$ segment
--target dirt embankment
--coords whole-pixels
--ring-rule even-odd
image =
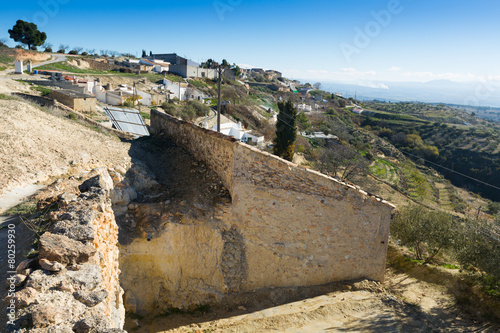
[[[16,49],[15,52],[15,60],[20,60],[25,61],[30,60],[33,62],[42,62],[47,60],[51,58],[50,54],[35,52],[37,51],[30,51],[22,49]]]
[[[10,100],[0,99],[0,195],[9,189],[38,181],[44,181],[49,177],[91,168],[101,166],[127,165],[130,161],[128,154],[130,144],[121,142],[118,138],[100,133],[91,128],[83,126],[53,110],[42,109],[37,106],[15,99]],[[24,85],[8,79],[0,78],[0,93],[8,93],[17,88],[22,91],[26,89]]]

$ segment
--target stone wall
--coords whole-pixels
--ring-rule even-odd
[[[216,172],[224,184],[231,194],[233,174],[234,147],[237,140],[213,131],[203,129],[193,124],[182,121],[155,110],[151,110],[151,129],[152,135],[159,134],[163,134],[173,139],[177,144],[191,153],[195,159],[202,161],[212,170]]]
[[[119,270],[118,231],[109,197],[110,191],[113,187],[113,181],[105,167],[92,171],[91,176],[95,175],[80,185],[80,195],[65,193],[58,198],[60,210],[51,213],[52,221],[48,231],[41,236],[38,243],[39,254],[35,259],[25,260],[17,268],[17,274],[12,276],[9,282],[18,287],[12,300],[16,307],[16,319],[9,323],[9,328],[32,327],[24,332],[42,333],[51,332],[122,332],[125,318],[125,311],[122,299],[123,291],[119,283]]]
[[[166,135],[218,174],[231,196],[231,204],[217,208],[214,216],[201,220],[185,220],[181,223],[166,221],[156,238],[149,243],[144,239],[138,239],[124,247],[121,262],[127,281],[122,281],[122,285],[131,300],[130,311],[139,313],[176,307],[184,308],[203,303],[220,303],[230,299],[235,300],[235,295],[273,288],[281,288],[319,285],[337,281],[366,278],[383,281],[391,214],[394,207],[355,188],[319,173],[296,165],[222,135],[173,118],[161,112],[152,110],[152,135]],[[154,276],[155,285],[142,283],[148,276]]]
[[[118,70],[124,67],[122,66],[116,65],[114,61],[109,61],[104,62],[102,61],[97,61],[92,59],[86,58],[88,59],[82,60],[88,63],[90,68],[96,70],[108,71],[117,70]]]

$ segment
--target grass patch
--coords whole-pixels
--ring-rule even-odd
[[[403,186],[411,197],[424,201],[434,200],[434,192],[432,187],[425,175],[423,174],[416,168],[409,163],[402,163],[400,169],[403,175],[405,186]]]
[[[52,91],[51,89],[41,86],[36,86],[31,88],[32,90],[39,91],[41,94],[41,96],[45,96],[49,95]]]
[[[12,96],[1,93],[0,94],[0,99],[7,100],[13,100],[16,99]]]
[[[83,69],[70,65],[66,62],[59,62],[61,63],[57,63],[49,64],[37,67],[37,70],[54,70],[72,73],[83,74],[87,73],[90,74],[106,74],[115,73],[117,72],[110,71],[106,71],[90,69]]]
[[[8,64],[9,63],[14,63],[15,59],[14,57],[15,51],[10,49],[0,49],[0,63]]]
[[[3,71],[7,69],[7,67],[5,66],[0,66],[0,71]]]
[[[387,181],[396,186],[399,178],[398,168],[387,160],[380,158],[376,158],[376,159],[372,166],[370,166],[370,172],[375,176],[379,178]]]
[[[151,117],[149,113],[141,111],[140,114],[144,119],[150,119]]]
[[[35,213],[37,209],[37,204],[34,202],[28,201],[19,204],[12,208],[6,211],[3,215],[8,216],[30,216],[34,214]]]

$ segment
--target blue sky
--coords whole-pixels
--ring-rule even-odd
[[[245,0],[137,1],[105,1],[41,0],[3,3],[0,15],[0,38],[8,38],[8,31],[19,18],[38,23],[40,30],[47,32],[49,42],[57,47],[61,44],[98,50],[112,50],[140,55],[142,49],[156,53],[176,52],[197,61],[211,58],[282,71],[286,77],[314,80],[347,82],[384,87],[382,81],[425,81],[441,79],[464,81],[500,79],[500,67],[498,63],[500,52],[500,19],[500,2],[492,0],[477,1],[449,0],[400,0],[258,1]],[[11,47],[16,44],[9,39]]]

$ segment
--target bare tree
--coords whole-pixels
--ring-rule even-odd
[[[73,50],[75,50],[79,55],[83,50],[83,48],[81,47],[74,47]]]

